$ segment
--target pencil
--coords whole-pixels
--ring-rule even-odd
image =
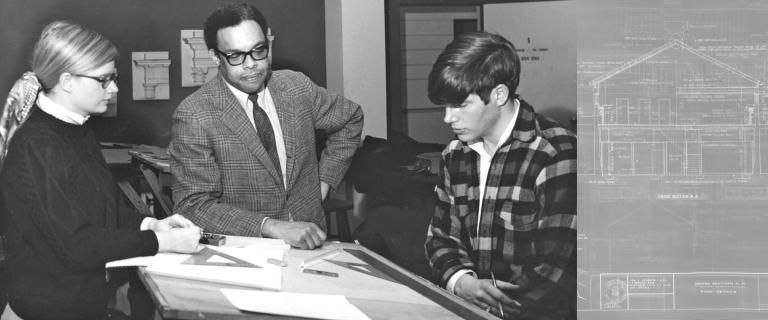
[[[502,306],[502,302],[501,304],[500,300],[498,306],[502,320],[504,318],[504,314]],[[498,289],[498,286],[497,286],[495,277],[492,271],[491,272],[491,276],[493,284],[496,289]]]

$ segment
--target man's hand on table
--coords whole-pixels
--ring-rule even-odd
[[[262,235],[273,238],[281,239],[293,247],[310,250],[321,247],[325,241],[327,236],[326,233],[315,224],[310,222],[292,221],[282,221],[274,219],[268,219],[262,228]]]

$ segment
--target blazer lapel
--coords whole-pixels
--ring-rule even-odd
[[[218,80],[218,90],[214,91],[218,94],[215,101],[221,110],[221,120],[244,144],[250,153],[263,165],[279,185],[283,186],[283,181],[276,169],[260,140],[253,125],[248,118],[247,115],[240,104],[225,83],[219,75]]]
[[[291,184],[293,179],[295,146],[296,145],[295,122],[295,118],[294,111],[290,103],[290,97],[285,95],[286,90],[280,89],[278,83],[270,93],[277,112],[281,127],[286,151],[286,190]]]

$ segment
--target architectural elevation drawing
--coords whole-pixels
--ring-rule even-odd
[[[168,100],[170,96],[169,93],[169,68],[171,61],[168,57],[168,52],[133,52],[132,55],[133,68],[132,72],[133,84],[133,100]]]
[[[182,87],[189,87],[200,86],[209,80],[213,79],[217,74],[217,66],[214,60],[210,55],[204,40],[203,30],[181,30],[181,51],[181,79]]]
[[[664,44],[607,72],[589,83],[593,90],[593,113],[597,118],[596,133],[599,163],[596,164],[601,176],[622,175],[678,176],[699,177],[706,175],[751,175],[756,173],[757,165],[756,158],[758,126],[755,116],[759,102],[760,81],[709,55],[686,44],[680,39],[670,39]]]
[[[747,319],[768,318],[768,199],[768,18],[768,1],[590,1],[578,1],[578,96],[579,178],[578,307],[580,319]]]

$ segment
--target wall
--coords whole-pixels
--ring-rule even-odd
[[[412,80],[420,80],[417,75],[427,73],[437,54],[430,61],[428,55],[432,50],[441,51],[450,39],[445,40],[442,45],[424,41],[409,41],[409,32],[431,32],[435,39],[444,36],[452,38],[453,32],[437,29],[444,22],[434,21],[434,25],[417,25],[428,21],[409,21],[402,11],[445,12],[456,11],[459,7],[481,6],[481,28],[499,33],[512,40],[520,48],[529,50],[525,54],[533,53],[533,47],[526,42],[529,37],[538,42],[532,43],[537,48],[548,48],[547,52],[535,51],[541,60],[523,61],[520,91],[522,97],[543,114],[551,117],[569,127],[576,113],[576,78],[574,70],[576,69],[575,18],[572,13],[573,1],[547,1],[529,2],[525,0],[496,1],[492,0],[390,0],[387,5],[389,65],[394,66],[402,64],[429,64],[428,68],[420,66],[411,70],[389,67],[389,77],[389,129],[400,131],[419,141],[445,143],[454,136],[442,120],[445,113],[438,107],[419,107],[428,103],[417,101],[418,95],[408,95],[423,90]],[[408,53],[409,47],[413,47],[415,54]],[[414,20],[428,20],[423,18],[414,16]],[[421,38],[426,34],[413,34]],[[416,72],[418,68],[424,68],[421,72]]]
[[[575,9],[574,1],[547,1],[545,2],[533,2],[494,4],[484,5],[484,30],[501,34],[515,45],[521,60],[521,73],[518,91],[521,97],[531,104],[537,112],[552,118],[570,128],[570,122],[576,115],[576,52],[576,17],[573,13]]]
[[[432,104],[428,97],[428,76],[437,57],[454,38],[455,33],[461,33],[460,29],[455,30],[455,21],[473,21],[471,30],[480,30],[481,13],[480,6],[456,6],[440,7],[428,6],[422,7],[416,6],[401,9],[401,16],[402,24],[401,35],[402,61],[401,76],[403,84],[401,94],[403,110],[406,115],[407,133],[409,137],[421,142],[431,142],[444,144],[452,140],[455,136],[449,125],[444,124],[445,109],[441,106]]]
[[[1,0],[0,5],[0,41],[3,45],[4,58],[0,60],[0,95],[4,99],[13,82],[29,68],[27,60],[33,45],[45,25],[54,20],[65,19],[80,23],[98,31],[114,42],[122,55],[117,67],[121,75],[118,98],[118,116],[114,118],[94,117],[91,121],[100,140],[149,144],[165,146],[170,141],[171,115],[182,99],[194,91],[196,87],[182,88],[180,80],[180,29],[202,29],[205,18],[219,5],[234,1],[190,0],[141,0],[119,1],[85,0]],[[259,8],[267,18],[275,36],[273,69],[287,68],[302,71],[320,85],[325,87],[325,39],[324,2],[315,0],[284,0],[278,1],[252,0],[248,2]],[[170,100],[142,101],[133,101],[131,89],[131,51],[168,51],[172,63],[170,67]]]
[[[328,89],[340,93],[361,105],[365,115],[365,125],[363,131],[363,137],[367,135],[383,138],[387,138],[386,56],[384,14],[384,3],[380,0],[325,0],[326,22],[326,52]]]

